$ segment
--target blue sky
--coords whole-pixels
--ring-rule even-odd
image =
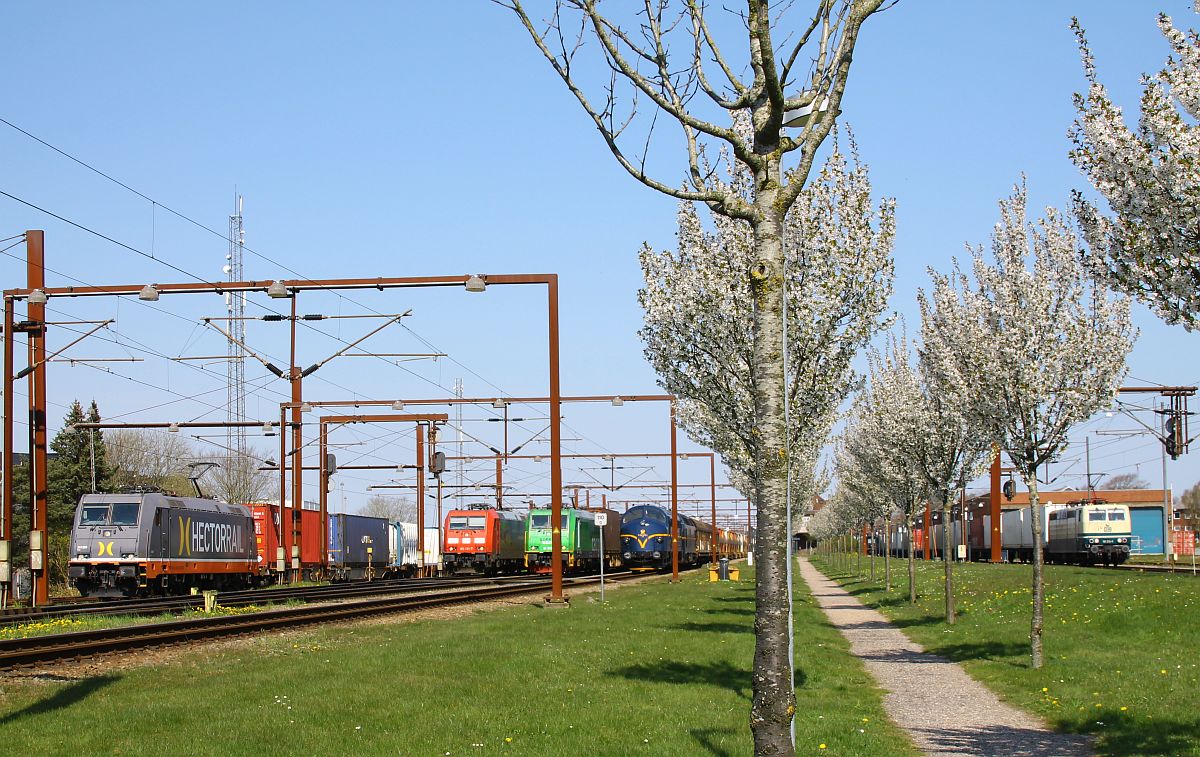
[[[7,3],[0,12],[11,37],[0,51],[9,94],[0,116],[205,225],[224,231],[236,188],[245,198],[248,271],[251,278],[285,276],[284,265],[312,278],[495,272],[558,272],[562,288],[563,388],[567,394],[657,392],[654,374],[640,355],[637,251],[644,241],[658,248],[673,246],[675,203],[627,177],[511,15],[487,2],[318,4],[213,2],[191,7],[171,4]],[[1079,14],[1093,44],[1101,77],[1118,101],[1135,110],[1139,74],[1159,68],[1167,52],[1153,19],[1163,9],[1185,26],[1197,25],[1190,2],[902,2],[863,30],[844,106],[878,193],[898,199],[897,278],[893,307],[916,326],[915,291],[926,283],[926,265],[945,270],[966,243],[986,243],[999,199],[1025,173],[1033,206],[1064,205],[1083,179],[1067,159],[1072,95],[1084,83],[1068,18]],[[301,311],[334,314],[414,311],[410,319],[369,343],[377,351],[417,353],[433,345],[453,358],[396,367],[365,358],[334,361],[306,383],[306,397],[444,397],[460,376],[468,395],[534,395],[547,391],[542,296],[538,290],[492,290],[482,297],[453,291],[304,299]],[[103,414],[138,421],[223,419],[220,364],[205,371],[160,357],[216,353],[222,341],[196,324],[225,309],[217,298],[161,301],[157,310],[130,302],[53,302],[59,319],[118,318],[112,343],[95,342],[71,353],[83,357],[141,356],[145,362],[92,367],[55,364],[50,371],[53,420],[73,397],[99,400]],[[221,279],[226,243],[0,124],[1,189],[203,277]],[[51,284],[70,283],[63,273],[92,284],[182,280],[178,272],[0,197],[0,237],[44,227]],[[570,445],[579,452],[661,452],[668,446],[663,407],[568,407]],[[1137,309],[1141,337],[1130,360],[1132,383],[1197,384],[1197,337]],[[1094,469],[1162,479],[1156,443],[1145,437],[1121,442],[1094,432],[1133,427],[1118,417],[1090,422],[1077,436],[1092,435]],[[411,456],[412,439],[373,429],[348,432],[342,460],[391,461]],[[307,331],[299,362],[313,363],[370,328],[363,320],[325,323],[333,338]],[[260,390],[248,402],[250,417],[275,417],[283,385],[252,364],[246,373]],[[252,322],[251,343],[269,355],[287,355],[283,327]],[[1187,457],[1170,464],[1170,482],[1180,489],[1200,480],[1200,464]],[[682,177],[681,156],[665,145],[653,163],[670,182]],[[493,442],[499,425],[485,421],[491,408],[468,412],[467,430]],[[343,478],[348,507],[364,502],[372,478]],[[515,463],[509,480],[536,489],[543,467]],[[0,264],[5,287],[23,284],[24,266],[7,256]],[[1057,483],[1079,484],[1073,446]],[[707,465],[688,463],[685,479],[707,482]],[[526,435],[539,432],[537,408],[524,408]],[[630,469],[617,473],[662,481],[663,472]],[[569,471],[567,481],[586,480],[588,471]]]

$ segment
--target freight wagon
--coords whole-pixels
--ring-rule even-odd
[[[320,521],[320,511],[304,508],[297,519],[290,505],[284,507],[285,517],[294,523],[299,520],[300,544],[293,541],[290,560],[280,548],[280,522],[278,505],[252,503],[246,506],[250,509],[254,523],[254,535],[259,574],[268,582],[278,579],[282,571],[288,569],[310,580],[320,579],[322,572],[321,558],[323,548],[322,541],[324,530]]]
[[[525,566],[525,515],[511,511],[490,509],[451,510],[446,516],[443,533],[442,558],[444,570],[449,573],[471,573],[489,575],[523,570]]]
[[[387,573],[389,558],[389,523],[385,518],[347,514],[330,514],[328,522],[329,544],[328,561],[331,580],[340,581],[378,578]]]
[[[259,567],[255,546],[253,518],[248,507],[189,497],[176,497],[161,493],[85,494],[77,507],[71,536],[68,580],[85,596],[130,596],[157,593],[183,593],[191,588],[212,589],[245,589],[257,582]]]

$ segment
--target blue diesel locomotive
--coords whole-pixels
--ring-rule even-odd
[[[623,559],[632,571],[670,568],[672,560],[671,527],[671,512],[667,509],[652,505],[638,505],[628,509],[622,517],[620,538]],[[713,536],[712,526],[684,515],[678,515],[679,561],[681,566],[691,566],[699,563],[708,554]]]

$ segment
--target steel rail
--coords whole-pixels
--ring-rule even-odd
[[[218,603],[226,608],[291,601],[315,602],[369,595],[393,593],[408,593],[434,588],[444,588],[502,582],[515,577],[478,578],[393,579],[365,582],[344,583],[319,586],[230,591],[218,593]],[[183,612],[204,606],[203,595],[181,595],[169,597],[155,597],[110,601],[98,601],[82,604],[55,605],[38,609],[8,608],[0,616],[0,625],[11,625],[67,617],[125,616],[144,616],[172,612]]]
[[[237,615],[198,618],[6,640],[0,640],[0,671],[133,649],[195,642],[277,629],[358,619],[378,615],[404,612],[463,603],[469,603],[542,591],[546,588],[544,581],[530,581],[522,583],[408,596],[395,596],[334,604],[317,604],[267,610]],[[599,578],[569,579],[571,587],[598,583]],[[623,574],[607,580],[620,581],[641,577],[634,574]]]

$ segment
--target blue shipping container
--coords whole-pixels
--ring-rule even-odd
[[[385,566],[388,561],[388,533],[389,525],[387,519],[349,514],[331,514],[329,518],[329,560],[331,565],[335,566],[361,568],[369,564],[377,568]]]
[[[1162,506],[1157,507],[1131,507],[1132,529],[1132,536],[1131,553],[1136,554],[1164,554],[1163,543],[1163,513]]]

